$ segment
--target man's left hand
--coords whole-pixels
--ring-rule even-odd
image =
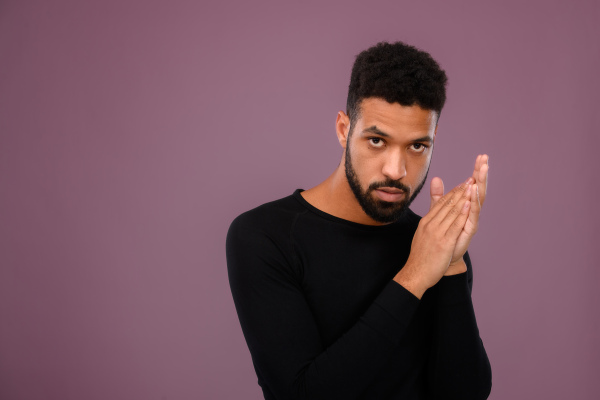
[[[449,267],[444,276],[454,275],[465,272],[467,269],[463,257],[466,252],[472,238],[478,229],[478,225],[481,208],[486,198],[489,164],[489,156],[485,154],[477,157],[473,174],[472,176],[475,182],[471,192],[471,205],[469,215],[464,227],[458,239]],[[443,182],[438,178],[433,179],[431,189],[431,193],[432,207],[444,194]]]

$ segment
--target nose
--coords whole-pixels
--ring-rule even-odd
[[[385,176],[392,180],[398,180],[406,176],[405,159],[403,155],[400,150],[389,153],[385,161],[382,172]]]

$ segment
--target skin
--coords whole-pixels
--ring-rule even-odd
[[[405,201],[413,195],[416,189],[425,179],[430,162],[437,129],[437,114],[433,111],[424,109],[417,105],[404,106],[377,98],[362,99],[360,106],[361,111],[350,136],[350,119],[343,111],[339,111],[336,120],[336,133],[340,144],[345,151],[349,145],[351,163],[364,194],[371,184],[394,181],[409,189],[396,202]],[[421,220],[414,236],[408,261],[393,279],[420,299],[426,290],[438,282],[441,277],[466,272],[466,267],[463,257],[478,227],[480,211],[486,196],[489,157],[484,154],[477,157],[474,170],[469,179],[445,194],[443,182],[438,176],[432,179],[430,188],[431,202],[430,210]],[[327,179],[318,185],[300,193],[310,204],[331,215],[354,222],[367,225],[385,225],[366,214],[351,189],[346,176],[344,151],[339,165]],[[367,193],[375,201],[383,201],[376,191],[371,191]]]

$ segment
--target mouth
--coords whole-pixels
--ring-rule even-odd
[[[401,190],[396,188],[386,187],[382,187],[374,190],[375,194],[382,200],[388,202],[395,202],[401,200],[404,196],[405,192]]]

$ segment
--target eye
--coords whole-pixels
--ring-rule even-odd
[[[420,143],[415,143],[410,146],[412,146],[414,151],[420,153],[424,152],[428,147],[427,145]]]
[[[376,148],[380,148],[383,147],[384,143],[384,142],[381,138],[377,137],[370,137],[372,138],[368,138],[368,140],[371,145]]]

